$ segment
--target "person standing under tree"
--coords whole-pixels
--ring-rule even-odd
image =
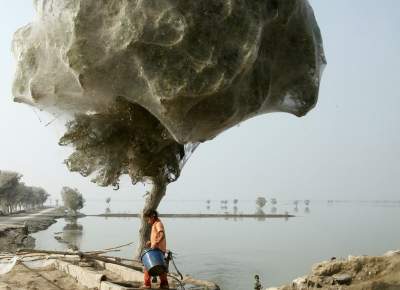
[[[165,255],[166,251],[166,237],[163,223],[161,221],[158,217],[158,212],[155,210],[150,210],[144,214],[146,218],[148,223],[152,226],[151,229],[150,241],[147,240],[146,247],[153,248],[161,250]],[[160,278],[160,289],[169,289],[169,286],[167,278],[167,273],[164,273],[159,276]],[[151,288],[151,279],[150,275],[146,269],[144,269],[144,288]]]

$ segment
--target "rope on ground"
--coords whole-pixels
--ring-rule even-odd
[[[181,281],[181,279],[180,281],[177,277],[173,276],[175,275],[167,274],[167,276],[172,278],[177,281],[180,286],[181,289],[185,290],[185,288]]]

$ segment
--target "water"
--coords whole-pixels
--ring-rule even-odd
[[[163,219],[167,233],[168,248],[177,253],[176,261],[181,272],[192,275],[197,278],[212,280],[219,284],[222,289],[252,290],[255,274],[259,274],[264,287],[281,285],[309,272],[312,264],[335,257],[346,257],[350,255],[381,255],[389,249],[400,249],[400,218],[400,203],[340,203],[312,202],[308,208],[304,204],[298,205],[297,214],[291,203],[275,206],[278,212],[291,211],[299,216],[287,220],[283,219],[208,219],[195,218],[191,219],[167,218]],[[113,218],[85,217],[76,222],[82,226],[82,231],[64,231],[63,238],[78,245],[83,250],[96,250],[127,243],[136,240],[140,221],[135,218]],[[62,232],[67,222],[62,219],[45,231],[34,234],[37,248],[64,250],[67,245],[58,243],[54,238],[54,232]],[[130,258],[134,251],[134,246],[129,246],[114,255]],[[241,201],[237,207],[244,208],[251,206]],[[198,208],[196,212],[207,212],[207,209],[201,209],[197,201]],[[276,211],[270,207],[266,207],[265,212]],[[219,203],[215,208],[221,211]],[[205,208],[204,200],[200,205]]]

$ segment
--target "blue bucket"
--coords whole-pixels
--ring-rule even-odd
[[[151,249],[146,249],[143,253],[141,257],[141,260],[144,265],[144,266],[151,276],[158,276],[161,274],[168,272],[167,265],[165,259],[164,253],[161,250],[157,249],[149,248]]]

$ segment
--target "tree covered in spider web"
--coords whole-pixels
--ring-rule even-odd
[[[122,98],[118,98],[115,102],[104,111],[91,114],[79,114],[72,120],[67,123],[67,131],[60,141],[60,145],[71,145],[75,150],[65,162],[70,171],[78,172],[84,176],[94,175],[92,181],[101,186],[113,186],[118,189],[121,175],[128,174],[133,184],[150,181],[153,185],[151,193],[147,196],[142,214],[151,209],[156,209],[166,192],[166,185],[174,181],[179,177],[182,167],[188,156],[185,152],[185,146],[176,142],[168,131],[153,115],[143,108]],[[137,254],[139,255],[149,237],[150,227],[142,217]]]
[[[114,186],[118,187],[120,176],[128,173],[134,185],[138,182],[161,180],[167,183],[174,181],[179,177],[181,168],[180,164],[185,155],[184,146],[176,142],[165,127],[151,114],[143,108],[133,103],[128,102],[119,97],[116,102],[103,112],[91,114],[79,114],[71,121],[67,122],[67,132],[60,140],[59,145],[72,145],[75,150],[65,162],[70,171],[78,172],[85,177],[95,173],[95,177],[91,180],[101,186]]]

